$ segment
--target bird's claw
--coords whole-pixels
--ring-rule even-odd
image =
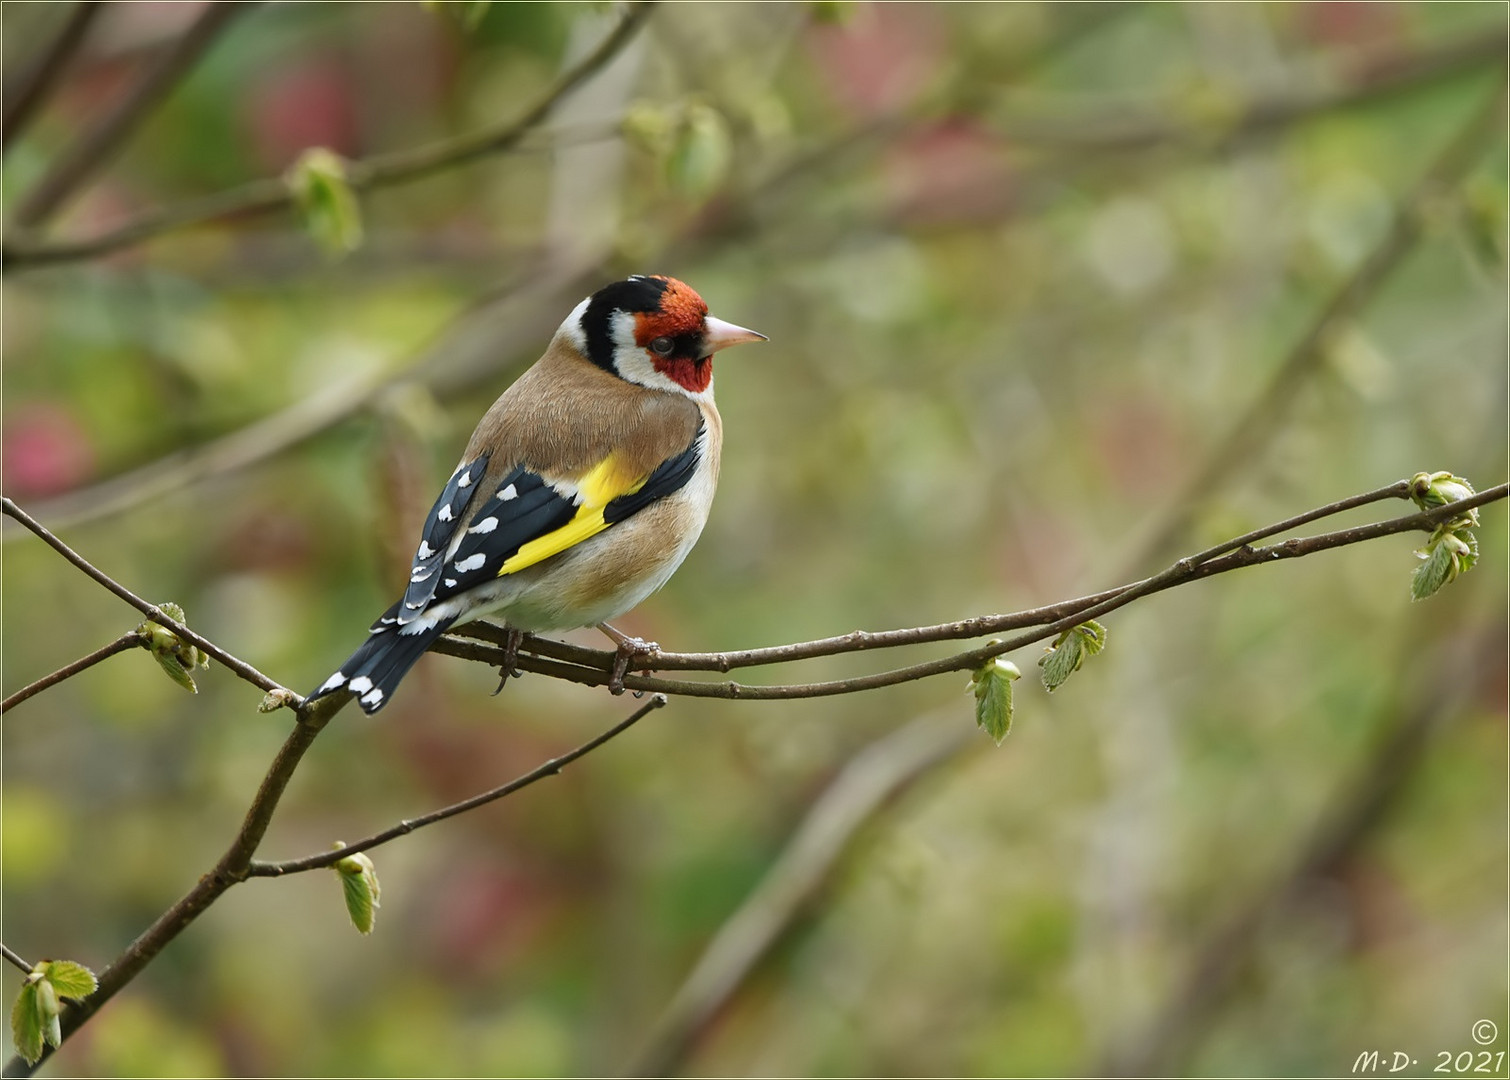
[[[524,635],[523,631],[508,629],[505,642],[502,661],[499,669],[500,681],[492,696],[501,692],[510,677],[517,678],[523,674],[517,667],[518,656]]]
[[[649,659],[660,651],[659,643],[623,635],[621,640],[617,641],[614,660],[607,686],[611,694],[618,696],[625,692],[624,679],[634,661],[638,659]]]

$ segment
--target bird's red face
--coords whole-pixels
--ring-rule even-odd
[[[661,276],[638,276],[606,286],[580,305],[564,326],[579,333],[584,354],[592,362],[631,382],[699,396],[709,391],[712,379],[712,355],[721,349],[744,342],[764,340],[764,336],[708,315],[708,306],[692,288],[677,279]]]
[[[708,308],[706,302],[689,286],[675,279],[656,277],[666,285],[656,310],[635,313],[635,341],[638,346],[647,350],[654,368],[692,393],[701,393],[707,390],[712,378],[711,351],[703,356],[702,340]]]

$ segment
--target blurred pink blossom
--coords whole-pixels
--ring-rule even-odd
[[[36,404],[27,407],[24,412],[7,419],[3,436],[3,483],[6,493],[21,497],[52,495],[76,487],[91,476],[95,467],[95,454],[85,429],[69,412],[53,404]]]

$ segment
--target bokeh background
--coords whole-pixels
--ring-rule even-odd
[[[307,690],[347,654],[402,581],[418,524],[476,419],[585,293],[627,272],[673,273],[771,343],[719,357],[717,385],[727,430],[723,481],[708,531],[671,584],[622,623],[673,650],[732,649],[1015,610],[1129,581],[1216,540],[1427,469],[1450,469],[1485,487],[1505,478],[1505,9],[1501,4],[675,4],[656,8],[615,57],[509,149],[360,196],[361,244],[337,258],[289,211],[233,215],[83,258],[44,253],[287,169],[312,145],[357,160],[451,139],[518,117],[625,16],[608,4],[273,4],[239,9],[72,196],[28,221],[27,198],[205,11],[200,4],[106,4],[5,159],[4,490],[103,569],[285,684]],[[1108,619],[1111,646],[1050,699],[1022,653],[1016,726],[1000,749],[976,729],[963,675],[840,698],[773,703],[679,699],[555,780],[374,852],[384,902],[370,939],[351,930],[332,874],[254,881],[227,894],[46,1066],[57,1075],[286,1075],[1346,1073],[1360,1052],[1405,1050],[1425,1075],[1447,1051],[1506,1050],[1505,508],[1485,509],[1480,567],[1427,602],[1409,601],[1413,538],[1402,536],[1205,581],[1142,601]],[[134,651],[19,706],[4,721],[4,940],[26,958],[71,957],[100,969],[215,861],[290,723],[219,667],[190,696]],[[633,701],[532,675],[495,696],[492,670],[434,655],[378,719],[342,712],[301,767],[260,854],[305,855],[497,784],[609,727]],[[4,687],[8,693],[137,625],[137,616],[26,534],[4,531]],[[45,53],[71,6],[7,2],[2,15],[7,81]],[[745,672],[750,681],[815,681],[946,654],[937,646]],[[770,948],[731,966],[730,935],[763,919]],[[1390,502],[1342,519],[1361,523],[1408,509]],[[1481,1017],[1501,1030],[1483,1049],[1469,1035]]]

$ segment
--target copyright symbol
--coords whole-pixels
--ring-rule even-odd
[[[1480,1045],[1488,1045],[1494,1042],[1499,1034],[1495,1023],[1487,1019],[1481,1019],[1474,1024],[1471,1030],[1473,1040]]]

